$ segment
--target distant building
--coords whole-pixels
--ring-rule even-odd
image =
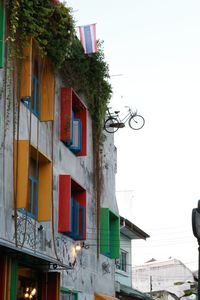
[[[116,296],[122,300],[135,299],[142,299],[147,300],[151,299],[149,296],[132,288],[132,250],[131,241],[135,239],[145,239],[149,237],[149,235],[136,226],[128,220],[120,216],[120,259],[116,260],[116,270],[115,274],[116,288]]]
[[[180,260],[174,259],[170,259],[166,261],[159,262],[153,259],[148,262],[142,265],[133,268],[133,276],[132,280],[134,288],[135,288],[143,292],[151,294],[155,299],[161,299],[166,300],[175,299],[179,299],[183,297],[188,294],[192,294],[192,291],[195,290],[195,283],[194,276],[191,270],[184,265]],[[191,297],[194,299],[194,295]]]

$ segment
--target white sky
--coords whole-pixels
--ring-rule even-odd
[[[97,38],[104,41],[105,58],[109,65],[111,75],[120,74],[124,75],[110,77],[114,92],[111,105],[114,110],[121,110],[122,116],[125,112],[124,105],[130,105],[133,109],[137,108],[139,113],[144,116],[146,123],[143,129],[135,132],[127,127],[118,131],[115,135],[115,143],[118,149],[117,195],[121,215],[127,218],[151,236],[147,241],[133,241],[133,264],[139,264],[153,258],[160,260],[166,259],[170,256],[179,259],[192,269],[197,268],[198,253],[197,248],[197,242],[192,233],[191,222],[191,213],[200,198],[200,65],[200,0],[100,0],[68,0],[67,4],[73,8],[77,26],[97,23]]]

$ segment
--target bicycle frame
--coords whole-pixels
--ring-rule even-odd
[[[143,127],[145,123],[145,119],[140,115],[137,114],[137,110],[133,112],[131,108],[129,106],[128,108],[128,113],[121,119],[119,115],[119,111],[114,111],[112,114],[109,110],[109,107],[107,110],[108,113],[105,120],[104,125],[104,129],[109,133],[114,133],[120,128],[124,128],[125,126],[125,124],[128,120],[129,127],[134,130],[138,130],[142,128]]]
[[[121,119],[119,115],[119,113],[110,113],[109,108],[108,109],[108,117],[113,118],[118,118],[116,119],[120,122],[118,123],[123,123],[125,124],[132,116],[137,115],[137,111],[135,112],[132,111],[130,107],[128,107],[128,114],[126,115]]]

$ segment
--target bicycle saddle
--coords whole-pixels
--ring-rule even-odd
[[[114,111],[115,114],[117,114],[121,111]]]

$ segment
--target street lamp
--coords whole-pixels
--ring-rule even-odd
[[[198,244],[199,259],[198,268],[198,298],[196,299],[200,300],[200,201],[199,199],[197,208],[193,208],[192,213],[192,227],[194,236],[197,238]]]

